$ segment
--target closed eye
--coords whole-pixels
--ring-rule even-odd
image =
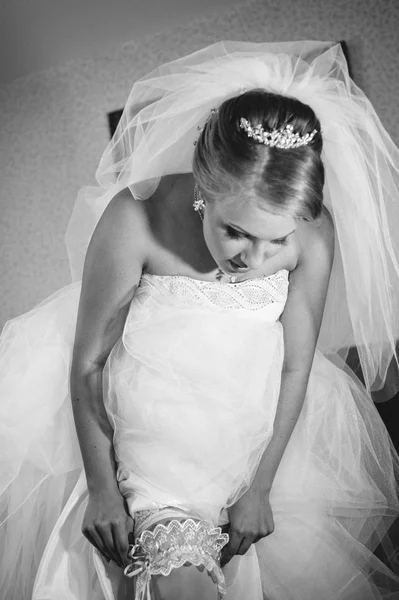
[[[240,231],[229,225],[227,225],[225,229],[226,229],[226,233],[229,238],[237,240],[239,239],[251,237],[250,234]],[[289,232],[289,234],[282,238],[278,238],[269,242],[277,245],[286,245],[288,237],[295,231]]]
[[[229,238],[234,239],[239,239],[244,237],[248,237],[246,235],[233,228],[229,226],[227,226],[226,229],[226,233]]]

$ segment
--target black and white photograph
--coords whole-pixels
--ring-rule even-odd
[[[0,600],[399,600],[399,35],[399,2],[393,0],[50,0],[5,0],[1,7],[0,40]]]

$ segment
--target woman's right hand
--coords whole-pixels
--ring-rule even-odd
[[[123,568],[129,564],[127,554],[129,546],[128,536],[133,530],[134,521],[127,511],[125,501],[119,490],[114,491],[103,491],[99,493],[89,493],[89,499],[82,525],[82,532],[88,540],[102,555],[108,561],[112,560],[119,566]]]

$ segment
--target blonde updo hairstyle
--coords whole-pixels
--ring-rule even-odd
[[[217,111],[213,112],[203,128],[195,147],[193,161],[193,173],[200,192],[208,202],[235,197],[255,200],[262,207],[275,214],[311,221],[318,219],[322,211],[324,176],[324,167],[321,159],[322,141],[320,123],[312,109],[298,100],[258,89],[254,89],[223,102]],[[281,129],[290,124],[302,136],[316,129],[317,133],[309,144],[298,148],[284,149],[266,146],[249,137],[246,131],[239,126],[242,116],[253,125],[262,125],[265,130]]]

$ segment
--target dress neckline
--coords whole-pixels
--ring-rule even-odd
[[[280,274],[285,273],[289,274],[289,271],[286,269],[280,269],[273,274],[266,276],[258,277],[254,277],[248,278],[244,280],[236,282],[231,282],[212,280],[204,280],[185,275],[158,275],[147,273],[142,273],[141,278],[151,278],[163,280],[168,279],[180,279],[187,280],[195,282],[199,284],[208,284],[220,286],[220,285],[233,286],[237,286],[242,285],[246,283],[256,281],[267,280],[275,277]]]

